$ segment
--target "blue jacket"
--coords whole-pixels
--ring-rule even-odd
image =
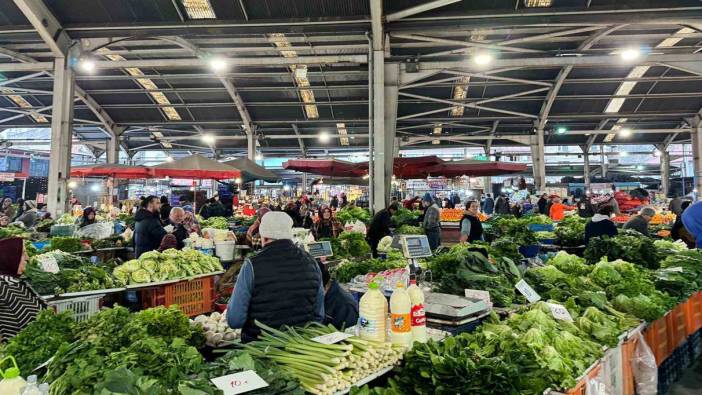
[[[697,202],[688,207],[682,214],[682,220],[683,224],[688,232],[696,238],[696,244],[697,248],[702,248],[702,202]]]

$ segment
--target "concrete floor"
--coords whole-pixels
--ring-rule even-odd
[[[670,389],[667,393],[667,395],[702,395],[702,366],[700,362],[697,363],[684,371],[680,379],[670,387]]]

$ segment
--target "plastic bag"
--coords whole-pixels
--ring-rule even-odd
[[[114,226],[112,222],[102,222],[84,226],[86,227],[81,228],[75,232],[75,236],[80,238],[85,237],[91,238],[95,240],[100,240],[109,237],[113,234],[114,230]]]
[[[365,235],[366,233],[366,225],[362,222],[360,220],[356,220],[353,222],[349,222],[344,226],[345,231],[348,231],[359,232]]]
[[[654,355],[640,331],[638,334],[637,345],[631,362],[636,388],[637,395],[656,395],[658,388],[658,369]]]

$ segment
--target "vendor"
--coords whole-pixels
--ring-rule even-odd
[[[554,221],[560,221],[564,219],[566,210],[572,210],[576,208],[574,206],[570,206],[563,204],[560,197],[556,196],[552,200],[552,204],[549,210],[549,214],[550,218]]]
[[[307,229],[311,229],[313,225],[313,220],[312,215],[307,205],[300,205],[298,218],[299,222],[296,225],[299,227]]]
[[[331,209],[328,207],[324,207],[321,211],[320,220],[313,226],[313,235],[317,241],[323,238],[328,238],[337,237],[343,230],[340,222],[334,218],[333,218]]]
[[[648,225],[651,220],[655,214],[655,210],[651,207],[645,207],[640,210],[639,214],[632,217],[624,224],[623,229],[629,229],[637,231],[645,236],[649,236]]]
[[[261,207],[257,212],[257,217],[253,224],[248,228],[246,238],[253,248],[260,247],[261,243],[261,239],[259,233],[259,229],[261,221],[264,216],[271,211],[268,207]]]
[[[331,277],[326,264],[320,261],[318,264],[322,275],[322,280],[325,294],[324,303],[325,317],[324,324],[331,324],[337,329],[348,328],[357,324],[359,315],[358,310],[358,304],[355,299],[334,280]]]
[[[36,201],[28,200],[24,202],[22,214],[14,220],[23,223],[26,228],[30,228],[34,226],[39,219],[37,213],[37,205]]]
[[[161,206],[160,199],[156,196],[150,195],[141,202],[140,208],[135,215],[135,231],[134,235],[135,251],[135,257],[138,258],[145,252],[157,250],[163,238],[167,233],[161,224],[160,217],[160,210]]]
[[[186,213],[181,207],[173,207],[169,214],[168,221],[170,225],[174,227],[172,234],[176,241],[176,246],[173,248],[180,250],[184,248],[184,240],[188,238],[190,233],[185,227],[184,224]]]
[[[426,192],[422,200],[422,203],[425,208],[423,221],[423,225],[431,250],[435,250],[440,245],[441,241],[440,209],[430,194]]]
[[[681,203],[680,212],[676,217],[676,219],[671,229],[671,237],[674,241],[681,240],[687,244],[688,248],[692,249],[696,248],[696,244],[695,239],[685,227],[683,223],[683,214],[691,204],[690,200],[686,200]],[[1,222],[0,226],[2,226]]]
[[[392,216],[398,211],[399,207],[398,203],[394,202],[388,207],[377,212],[373,218],[368,229],[367,236],[368,242],[371,248],[374,257],[378,257],[377,248],[379,242],[383,237],[391,235],[391,231],[390,228],[393,227]]]
[[[86,226],[91,225],[96,223],[96,214],[95,209],[91,207],[88,207],[84,209],[83,213],[79,227],[82,228]]]
[[[478,217],[478,201],[468,201],[465,206],[466,210],[460,224],[460,241],[470,243],[483,240],[483,231],[482,224]]]
[[[0,207],[0,216],[6,216],[11,219],[15,217],[16,211],[13,205],[12,200],[12,199],[8,197],[4,197],[6,198],[2,199],[2,203]]]
[[[23,240],[19,238],[9,238],[0,241],[0,280],[0,341],[14,336],[35,319],[40,310],[45,308],[46,304],[26,282],[19,277],[24,273],[28,259]]]
[[[167,224],[169,217],[171,213],[172,206],[171,206],[167,196],[163,195],[165,196],[161,196],[160,200],[161,202],[160,217],[164,224]]]
[[[300,326],[313,321],[321,323],[324,319],[324,291],[322,285],[322,276],[315,260],[307,252],[293,244],[292,219],[284,212],[269,212],[262,218],[259,228],[263,249],[253,256],[246,259],[237,278],[227,311],[227,320],[230,328],[242,328],[241,338],[243,342],[249,342],[257,339],[261,330],[255,325],[254,320],[278,329],[283,325]]]
[[[585,226],[585,237],[584,235],[585,245],[588,245],[590,240],[595,237],[606,236],[612,237],[617,235],[618,231],[616,226],[610,218],[612,214],[613,210],[611,205],[606,205],[599,208],[598,211]]]

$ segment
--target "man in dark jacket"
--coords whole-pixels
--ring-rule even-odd
[[[545,194],[542,194],[537,203],[539,214],[546,215],[548,215],[547,206],[548,201],[547,194],[543,193]]]
[[[648,227],[649,223],[655,214],[655,210],[650,207],[645,207],[641,209],[638,215],[635,215],[624,224],[623,229],[631,229],[637,231],[645,236],[649,236]]]
[[[613,237],[618,234],[617,228],[613,221],[611,221],[610,217],[612,213],[612,207],[609,205],[600,207],[598,211],[586,225],[585,228],[585,245],[588,245],[590,240],[594,237],[607,236]]]
[[[210,204],[208,210],[209,217],[224,217],[225,215],[226,209],[222,202],[219,200],[219,196],[215,195],[214,197],[210,199]]]
[[[292,220],[286,213],[273,211],[263,216],[259,228],[263,248],[255,255],[245,260],[237,279],[227,310],[227,320],[230,328],[242,328],[242,342],[249,342],[258,338],[261,330],[255,325],[256,320],[274,328],[279,328],[284,325],[295,326],[302,326],[309,322],[323,322],[325,316],[324,303],[325,299],[320,269],[314,258],[293,243]]]
[[[495,213],[498,214],[510,214],[510,207],[508,198],[503,194],[501,194],[496,201],[495,206]]]
[[[367,238],[372,250],[374,257],[377,257],[377,247],[379,242],[383,237],[391,234],[390,229],[393,226],[392,217],[398,210],[398,203],[393,203],[388,208],[378,211],[374,216],[369,227],[367,234]]]
[[[358,320],[358,303],[346,290],[342,289],[336,280],[332,280],[326,264],[320,261],[319,266],[322,274],[322,278],[325,295],[325,301],[324,305],[325,313],[325,317],[324,324],[331,324],[336,328],[347,328],[356,325]]]
[[[494,211],[495,206],[495,202],[491,194],[486,194],[485,201],[484,199],[482,210],[483,208],[483,213],[487,215],[492,215]]]
[[[157,250],[163,238],[167,233],[161,224],[160,217],[160,210],[161,206],[160,199],[155,196],[149,196],[141,202],[141,207],[135,215],[135,231],[134,235],[135,251],[135,257],[137,258],[145,252]]]
[[[165,196],[161,196],[160,200],[161,204],[160,213],[160,217],[161,221],[165,224],[168,222],[171,211],[172,206],[171,206],[167,197]]]
[[[578,211],[578,215],[583,218],[587,218],[591,217],[595,214],[594,211],[594,207],[587,196],[583,196],[577,204]]]

